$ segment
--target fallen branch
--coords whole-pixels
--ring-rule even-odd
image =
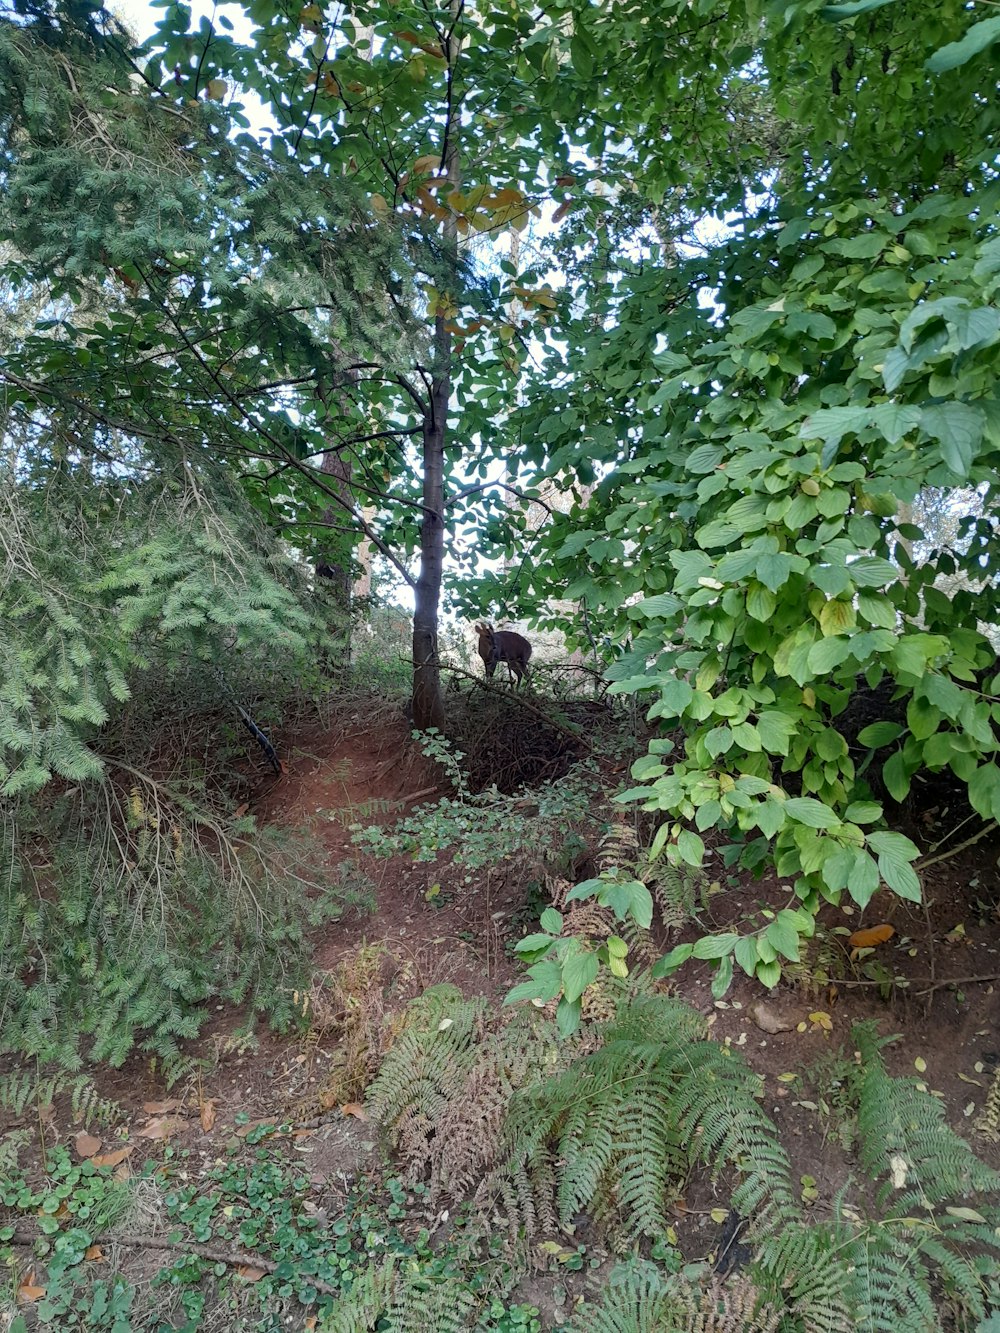
[[[470,680],[480,689],[503,698],[516,700],[521,707],[539,717],[548,725],[585,746],[588,750],[592,749],[591,743],[580,728],[562,723],[540,707],[529,702],[518,689],[503,689],[493,685],[479,676],[450,664],[441,664],[441,671],[460,676]]]
[[[123,1235],[105,1235],[94,1238],[102,1242],[153,1250],[175,1250],[234,1268],[244,1267],[258,1270],[263,1273],[272,1274],[277,1271],[279,1264],[258,1254],[232,1252],[191,1241],[175,1240],[165,1236],[154,1236],[139,1234]],[[16,1247],[32,1247],[38,1239],[51,1239],[39,1231],[17,1229],[10,1239],[0,1244]],[[335,1296],[342,1295],[341,1290],[309,1274],[308,1285],[320,1293]]]
[[[846,978],[830,981],[830,986],[884,986],[888,985],[910,987],[916,985],[924,985],[926,989],[914,992],[917,995],[925,995],[934,990],[952,985],[962,985],[991,983],[1000,980],[1000,972],[990,974],[953,977],[938,979],[930,977],[913,977],[895,976],[891,980],[863,978]]]

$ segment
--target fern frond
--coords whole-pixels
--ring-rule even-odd
[[[381,1264],[371,1264],[354,1281],[350,1293],[338,1299],[323,1321],[323,1333],[371,1333],[376,1329],[383,1333],[460,1333],[470,1328],[477,1303],[466,1282],[460,1278],[422,1272],[415,1263],[404,1268],[391,1259]]]

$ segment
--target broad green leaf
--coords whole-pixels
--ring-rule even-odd
[[[643,617],[657,617],[672,618],[682,611],[684,605],[678,597],[670,593],[662,593],[646,598],[639,602],[635,609]]]
[[[738,939],[734,947],[734,956],[737,963],[749,977],[754,975],[758,960],[757,940],[755,936],[745,936]]]
[[[960,482],[967,480],[972,469],[983,434],[985,422],[981,409],[959,402],[951,402],[924,408],[921,415],[921,424],[926,432],[940,442],[942,459]]]
[[[599,903],[612,909],[619,921],[626,920],[630,915],[641,929],[648,929],[652,923],[653,901],[649,889],[640,880],[632,880],[625,882],[606,883],[598,897]]]
[[[849,602],[838,600],[827,601],[819,616],[820,627],[824,636],[842,635],[853,629],[856,624],[856,615],[853,605]]]
[[[845,821],[857,824],[873,823],[882,818],[883,812],[881,805],[875,802],[867,801],[857,801],[851,803],[847,808],[844,814]]]
[[[978,767],[969,782],[968,787],[969,800],[974,809],[985,818],[997,819],[1000,815],[1000,768],[994,763],[987,763]]]
[[[781,978],[781,965],[777,962],[761,962],[757,964],[756,973],[757,979],[768,989],[773,988]]]
[[[560,935],[563,925],[563,919],[561,914],[556,909],[549,907],[542,912],[540,919],[540,923],[545,931],[552,935]]]
[[[764,750],[781,755],[787,755],[789,742],[796,729],[796,720],[778,711],[768,710],[761,713],[757,720],[757,731]]]
[[[595,981],[600,971],[600,965],[596,954],[584,949],[580,949],[566,956],[562,966],[562,980],[564,997],[570,1005],[581,997],[585,989]]]
[[[879,884],[878,866],[867,852],[859,849],[855,853],[854,864],[848,877],[847,888],[851,897],[860,908],[864,909],[878,888]]]
[[[581,1020],[582,1008],[580,1000],[570,1001],[564,996],[560,999],[556,1012],[556,1023],[559,1036],[563,1039],[569,1039],[579,1028]]]
[[[868,725],[858,735],[858,740],[860,744],[873,749],[877,749],[893,742],[903,733],[904,728],[895,722],[885,721],[880,721]]]
[[[705,850],[704,842],[697,834],[689,830],[682,830],[677,839],[677,848],[682,860],[689,865],[695,868],[700,868],[703,861]]]
[[[887,790],[894,800],[900,803],[904,801],[910,790],[911,777],[907,770],[901,751],[897,751],[884,764],[882,770],[882,777]]]
[[[692,957],[694,949],[694,943],[684,943],[674,947],[669,953],[655,963],[651,969],[652,978],[660,978],[672,975],[677,969]]]
[[[727,955],[720,960],[711,984],[711,993],[714,999],[722,999],[728,991],[733,979],[733,962],[732,955]]]
[[[940,74],[959,67],[1000,40],[1000,14],[982,20],[972,25],[959,41],[950,43],[936,51],[927,61],[927,67],[932,73]]]
[[[704,960],[719,959],[732,952],[740,937],[735,934],[728,933],[705,936],[696,941],[693,947],[693,957]]]
[[[880,587],[897,579],[899,572],[897,567],[881,557],[863,556],[850,562],[848,568],[852,579],[857,587]]]
[[[777,953],[794,962],[799,961],[799,936],[793,925],[787,920],[783,920],[780,915],[765,930],[765,937]]]
[[[841,823],[835,812],[822,802],[810,797],[789,798],[784,804],[785,813],[800,823],[814,829],[819,829],[836,827]]]

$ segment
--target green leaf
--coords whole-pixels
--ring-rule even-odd
[[[562,915],[555,908],[549,907],[542,912],[540,919],[540,923],[545,931],[552,935],[557,935],[561,934],[563,923]]]
[[[664,682],[661,686],[662,715],[675,715],[680,716],[694,697],[695,691],[689,682],[679,677]]]
[[[757,940],[755,936],[746,936],[739,939],[734,947],[734,956],[737,963],[748,976],[753,977],[758,961],[758,956]]]
[[[529,970],[529,979],[513,987],[505,996],[504,1005],[512,1004],[521,1000],[532,1000],[536,999],[547,1002],[559,995],[562,989],[562,972],[560,964],[555,960],[546,960],[534,964]]]
[[[673,618],[683,610],[683,604],[679,598],[671,593],[662,593],[645,598],[636,605],[635,611],[645,618],[660,617],[667,619]]]
[[[580,949],[566,956],[562,965],[562,981],[565,1000],[571,1004],[579,1000],[585,989],[595,981],[600,971],[600,965],[596,954],[584,949]]]
[[[1000,40],[1000,15],[984,19],[970,27],[959,41],[950,43],[939,49],[927,60],[926,65],[930,72],[938,74],[955,69]]]
[[[888,4],[897,3],[899,0],[848,0],[848,3],[825,5],[821,11],[823,17],[831,21],[843,21],[882,7]]]
[[[994,763],[987,763],[978,767],[968,783],[969,800],[974,809],[985,818],[997,819],[1000,815],[1000,768]]]
[[[612,908],[618,921],[624,921],[630,916],[640,928],[647,929],[652,925],[653,901],[651,893],[645,884],[637,879],[630,881],[606,883],[598,897],[599,904]]]
[[[817,676],[822,676],[831,672],[852,654],[850,639],[843,637],[831,637],[819,640],[810,648],[808,656],[808,667]]]
[[[921,415],[921,423],[925,431],[940,442],[942,459],[960,482],[966,481],[970,475],[984,431],[985,419],[982,410],[960,402],[950,402],[924,408]]]
[[[582,1007],[579,1000],[570,1002],[565,996],[559,1002],[556,1012],[556,1023],[559,1036],[563,1039],[569,1039],[579,1028],[581,1020]]]
[[[856,615],[853,605],[849,602],[838,600],[827,601],[822,609],[819,618],[820,627],[824,636],[841,635],[853,629],[856,624]]]
[[[894,854],[883,853],[878,856],[878,869],[887,886],[904,899],[915,902],[921,902],[921,891],[918,877],[909,861]]]
[[[876,802],[864,801],[855,801],[848,806],[844,814],[845,822],[860,824],[874,823],[882,817],[883,813],[882,806]]]
[[[711,984],[711,993],[714,999],[722,999],[729,989],[733,979],[733,960],[731,955],[727,955],[720,960]]]
[[[700,868],[704,859],[705,847],[703,840],[695,833],[689,830],[682,830],[677,839],[677,848],[682,860],[687,864],[695,868]]]
[[[847,888],[851,897],[860,908],[864,909],[878,888],[879,884],[878,869],[875,862],[867,852],[856,848],[853,866],[847,879]]]
[[[515,952],[520,954],[534,952],[540,949],[548,949],[555,941],[551,934],[533,934],[523,938],[514,945]]]
[[[835,812],[822,802],[810,797],[789,798],[784,804],[785,813],[798,822],[813,829],[839,827],[840,821]]]
[[[849,563],[848,567],[851,578],[857,587],[880,587],[897,579],[899,572],[896,566],[883,558],[870,556],[862,556]]]
[[[779,914],[778,918],[771,922],[764,932],[765,937],[777,953],[794,962],[799,961],[799,936],[793,925]]]
[[[776,986],[781,976],[781,965],[777,962],[761,962],[757,964],[756,973],[757,979],[766,987],[770,989]]]
[[[880,721],[868,725],[858,735],[858,740],[860,744],[873,749],[881,748],[891,743],[903,734],[904,728],[899,724],[888,721]]]
[[[684,943],[674,947],[669,953],[655,963],[651,969],[651,974],[654,980],[672,975],[675,971],[692,957],[694,948],[693,943]]]
[[[705,936],[696,941],[693,947],[693,957],[704,960],[718,959],[732,953],[740,937],[736,934],[727,933],[723,934]]]
[[[772,710],[761,712],[757,720],[757,730],[763,748],[769,753],[787,755],[790,740],[796,729],[796,720],[788,715]]]
[[[762,622],[768,621],[774,613],[777,604],[775,593],[759,584],[754,584],[749,590],[747,594],[746,606],[748,614],[755,619]]]
[[[904,761],[902,751],[897,751],[884,764],[882,770],[882,778],[889,793],[898,804],[904,801],[910,790],[911,778]]]

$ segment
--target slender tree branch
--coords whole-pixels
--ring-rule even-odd
[[[469,486],[464,488],[445,502],[445,509],[449,508],[469,496],[494,487],[502,489],[530,503],[537,504],[544,508],[551,516],[555,511],[545,501],[536,496],[528,494],[508,484],[498,481],[489,481],[484,483]]]

